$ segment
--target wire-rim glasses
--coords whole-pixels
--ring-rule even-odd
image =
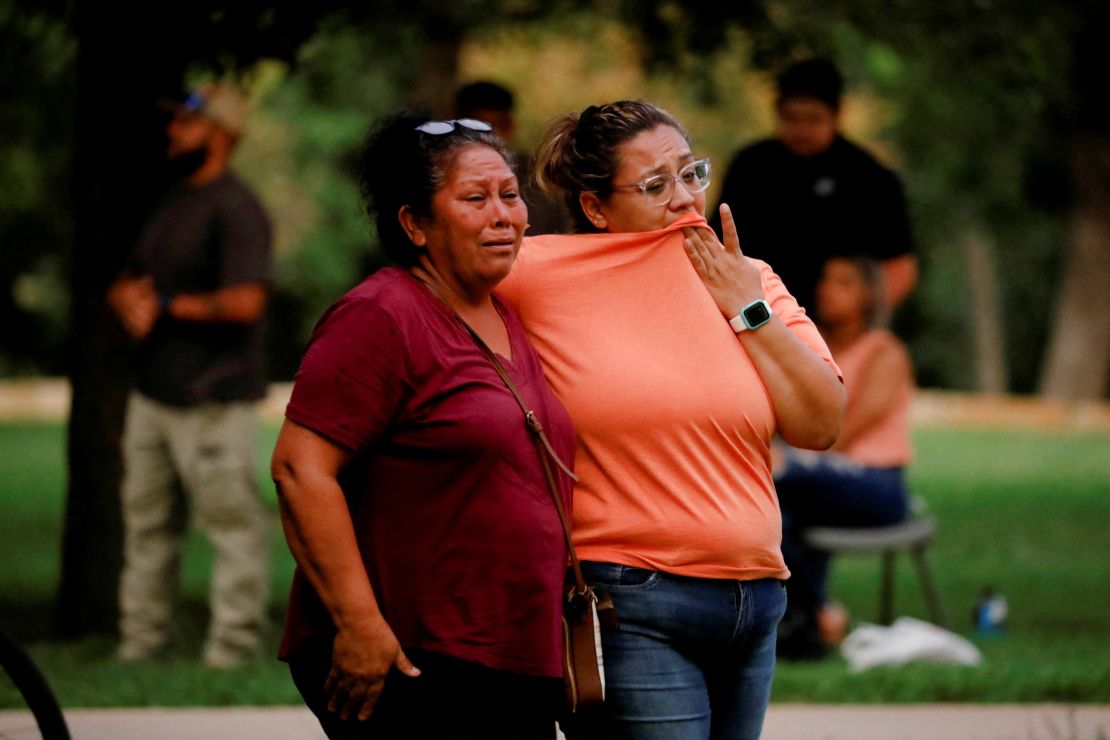
[[[649,199],[653,205],[661,205],[671,201],[675,182],[681,182],[688,192],[692,194],[704,191],[709,185],[711,181],[711,160],[706,158],[693,161],[680,169],[677,175],[663,174],[653,175],[633,184],[612,186],[612,190],[629,189],[637,190]]]
[[[470,118],[462,118],[446,120],[431,120],[415,127],[416,131],[431,135],[443,135],[452,132],[461,127],[480,132],[489,132],[493,130],[492,125],[484,121]]]

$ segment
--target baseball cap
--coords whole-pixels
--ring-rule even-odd
[[[210,83],[198,86],[189,92],[184,100],[172,106],[175,111],[195,112],[210,119],[230,133],[236,135],[242,134],[245,127],[249,105],[243,95],[233,87],[223,84]]]

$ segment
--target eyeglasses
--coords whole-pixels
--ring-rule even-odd
[[[486,122],[470,118],[460,118],[462,119],[442,120],[432,120],[419,125],[414,129],[428,135],[441,135],[449,133],[456,130],[456,128],[461,127],[480,132],[492,132],[492,126]]]
[[[652,205],[661,205],[669,202],[673,195],[675,181],[681,182],[688,192],[693,193],[703,192],[709,185],[711,180],[711,161],[707,158],[694,161],[680,169],[677,175],[662,174],[654,175],[634,184],[612,186],[612,190],[627,189],[635,189],[650,199]]]

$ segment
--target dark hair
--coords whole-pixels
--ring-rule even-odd
[[[854,268],[869,292],[869,302],[865,309],[865,315],[868,328],[885,328],[889,322],[889,311],[886,299],[885,279],[881,262],[871,257],[863,255],[838,255],[829,258],[826,262],[834,260],[844,261]]]
[[[553,194],[561,192],[569,210],[574,216],[575,230],[579,232],[598,232],[582,210],[579,200],[580,193],[595,192],[603,199],[611,194],[612,180],[619,164],[616,160],[616,148],[640,133],[662,126],[672,126],[689,142],[690,136],[672,115],[652,104],[644,101],[619,101],[597,106],[590,106],[578,114],[568,114],[552,121],[538,150],[535,180],[544,191]]]
[[[814,58],[797,63],[786,69],[777,79],[779,105],[791,97],[806,97],[820,100],[834,110],[839,110],[844,83],[841,75],[836,66],[829,60]]]
[[[485,81],[478,81],[464,86],[457,91],[455,105],[456,115],[463,117],[472,115],[481,110],[512,111],[514,107],[514,96],[510,90],[496,83]]]
[[[406,268],[416,264],[420,251],[409,239],[397,218],[401,209],[407,205],[420,218],[431,216],[431,198],[442,185],[447,170],[460,149],[472,144],[482,144],[498,152],[511,167],[513,163],[511,155],[493,133],[473,130],[459,125],[446,134],[434,135],[417,131],[416,127],[429,120],[427,115],[406,112],[380,119],[371,129],[356,163],[356,174],[367,215],[375,222],[382,249],[391,260]]]

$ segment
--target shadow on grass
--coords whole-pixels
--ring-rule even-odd
[[[0,624],[19,642],[24,645],[45,640],[55,639],[54,626],[55,607],[52,600],[14,600],[6,596],[0,599]]]
[[[7,595],[0,598],[0,623],[20,644],[29,645],[41,642],[57,642],[64,641],[55,630],[55,605],[52,599],[13,599]],[[206,635],[210,613],[207,600],[199,597],[190,597],[179,600],[174,616],[173,639],[175,646],[186,651],[199,648]],[[284,621],[284,605],[271,605],[269,612],[271,631],[277,630]],[[115,640],[118,634],[114,631],[94,635]]]

